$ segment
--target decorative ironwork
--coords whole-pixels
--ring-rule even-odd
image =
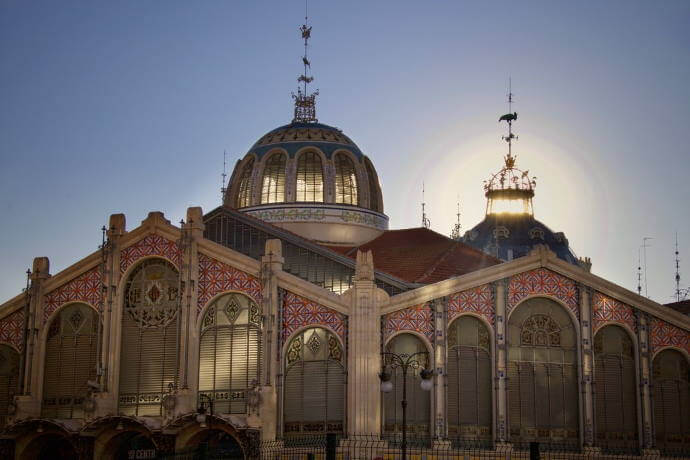
[[[311,65],[307,55],[308,41],[311,36],[312,27],[308,25],[308,16],[305,11],[305,23],[300,28],[301,36],[304,41],[304,54],[302,58],[304,69],[303,73],[298,78],[298,82],[302,85],[301,89],[298,85],[297,94],[293,93],[292,96],[295,101],[295,105],[293,122],[309,123],[318,121],[316,117],[315,98],[319,94],[318,90],[310,94],[307,92],[307,85],[313,81],[314,77],[310,75]]]
[[[301,335],[292,340],[288,349],[287,355],[288,365],[289,365],[301,359],[302,351],[302,340]]]
[[[157,259],[144,262],[137,267],[127,283],[126,290],[127,294],[125,305],[125,312],[142,328],[157,328],[164,327],[176,318],[179,306],[178,293],[178,278],[175,268],[167,261]]]
[[[342,357],[343,355],[342,350],[338,341],[334,336],[330,335],[328,337],[329,354],[329,358],[338,361],[342,361]]]
[[[560,334],[560,328],[556,322],[550,317],[545,315],[538,314],[529,317],[523,324],[520,338],[521,345],[534,346],[559,347],[561,343]]]
[[[306,345],[310,349],[313,354],[317,354],[319,350],[321,344],[317,334],[312,334]]]
[[[241,308],[234,296],[231,296],[224,308],[223,311],[226,316],[228,320],[231,324],[235,322],[240,312]]]

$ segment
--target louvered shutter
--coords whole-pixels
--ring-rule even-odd
[[[478,420],[477,394],[478,388],[478,373],[476,355],[474,349],[467,347],[459,347],[458,351],[460,356],[460,423],[463,425],[478,425]]]
[[[519,364],[515,362],[508,362],[508,403],[510,430],[511,437],[512,436],[520,437],[521,429],[523,422],[521,407],[521,390],[520,392],[521,378]]]
[[[301,422],[304,420],[303,411],[303,407],[304,377],[304,362],[300,361],[290,367],[287,371],[285,379],[284,402],[284,412],[285,430],[286,434],[300,431]]]
[[[635,367],[634,359],[623,357],[621,365],[621,376],[622,380],[620,386],[622,394],[622,416],[621,425],[624,432],[624,437],[627,442],[626,445],[633,447],[637,447],[638,443],[637,403],[637,391]]]
[[[566,430],[566,435],[570,440],[577,439],[579,430],[579,396],[577,380],[577,368],[573,365],[564,365],[563,373],[564,377],[564,390]]]
[[[459,349],[455,347],[450,349],[448,353],[447,370],[447,416],[449,428],[449,435],[451,437],[460,435],[459,427],[460,425],[460,400],[459,395],[460,391],[459,364]]]
[[[344,396],[346,392],[344,375],[342,367],[339,363],[328,360],[328,375],[326,389],[328,402],[327,407],[327,421],[328,425],[326,429],[330,432],[342,432],[344,428],[343,421],[345,418],[345,400]]]
[[[7,423],[9,405],[12,402],[13,396],[17,394],[18,388],[19,355],[15,350],[8,346],[0,344],[0,354],[2,358],[0,360],[0,429],[4,427]]]
[[[564,429],[566,425],[565,413],[564,382],[563,374],[565,366],[556,364],[549,364],[545,366],[548,374],[548,384],[549,402],[548,406],[549,414],[548,418],[543,425],[558,429]],[[553,434],[557,437],[564,436],[565,433],[558,434],[554,432]]]

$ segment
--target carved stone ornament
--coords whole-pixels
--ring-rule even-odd
[[[247,405],[250,413],[257,413],[262,401],[261,388],[257,379],[253,379],[251,382],[251,387],[247,394]]]

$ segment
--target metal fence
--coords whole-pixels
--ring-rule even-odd
[[[404,453],[400,437],[388,438],[379,435],[342,437],[333,435],[325,436],[305,436],[267,442],[263,442],[250,452],[232,451],[201,446],[196,449],[177,453],[170,457],[179,460],[224,460],[237,459],[286,460],[404,460],[494,460],[520,459],[525,460],[580,460],[599,459],[603,460],[680,459],[690,459],[690,448],[684,450],[642,451],[638,449],[625,449],[603,445],[595,447],[583,447],[578,444],[554,443],[518,442],[502,444],[484,440],[460,438],[448,439],[434,439],[429,437],[409,436]]]

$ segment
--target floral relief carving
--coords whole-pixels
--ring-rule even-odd
[[[433,315],[432,310],[428,304],[421,304],[390,313],[384,316],[383,327],[384,340],[386,340],[395,333],[401,331],[414,331],[426,336],[429,340],[433,342],[434,336]]]
[[[87,303],[99,309],[102,308],[103,294],[101,271],[98,265],[72,280],[49,292],[44,297],[43,316],[44,322],[58,308],[65,303],[78,301]]]
[[[449,322],[462,313],[469,312],[475,313],[484,317],[490,324],[494,325],[495,315],[493,293],[490,285],[483,285],[450,295],[448,305],[448,320]]]
[[[242,292],[248,295],[256,302],[260,302],[262,297],[260,280],[256,277],[212,258],[200,252],[198,257],[199,263],[198,297],[197,302],[197,313],[199,313],[203,307],[214,296],[222,292],[233,290]]]
[[[607,322],[615,322],[626,325],[633,331],[637,332],[636,320],[633,310],[630,306],[626,305],[619,301],[598,292],[595,292],[592,299],[592,330],[595,331],[602,325]]]
[[[285,343],[288,337],[294,332],[303,327],[323,325],[328,327],[340,336],[344,343],[347,330],[346,319],[345,315],[327,307],[321,305],[290,292],[286,290],[283,301],[282,326],[281,343]]]
[[[509,311],[525,298],[535,295],[547,295],[558,299],[564,303],[575,315],[579,320],[578,292],[575,282],[563,276],[544,268],[540,268],[527,272],[521,273],[510,278],[508,290],[508,301],[507,310]]]
[[[120,268],[121,272],[126,271],[128,267],[142,257],[156,255],[168,258],[171,261],[179,268],[181,260],[181,252],[177,243],[161,236],[156,234],[151,234],[122,250],[120,254]]]

